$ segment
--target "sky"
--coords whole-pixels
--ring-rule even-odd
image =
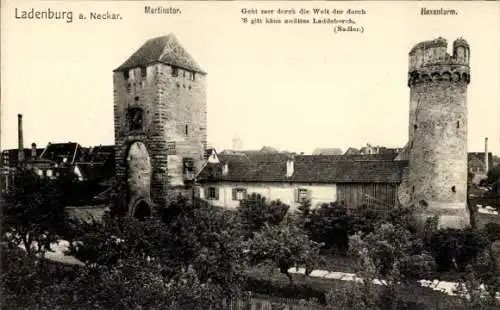
[[[26,148],[33,142],[42,147],[49,142],[77,142],[84,146],[114,143],[112,70],[119,66],[148,39],[173,33],[207,73],[208,142],[219,150],[232,148],[232,138],[240,138],[244,149],[258,149],[265,145],[282,150],[310,153],[317,147],[360,147],[368,144],[402,148],[408,140],[409,90],[407,83],[409,50],[418,42],[443,36],[450,43],[458,37],[466,38],[471,47],[471,82],[468,89],[468,151],[484,152],[484,138],[489,137],[489,150],[500,155],[500,2],[374,2],[258,1],[201,2],[83,1],[3,1],[1,15],[1,149],[17,148],[17,113],[23,114],[24,143]],[[242,8],[269,9],[365,9],[366,15],[351,17],[364,29],[363,33],[335,33],[331,25],[243,24]],[[73,23],[60,20],[31,21],[14,18],[16,10],[36,9],[73,10]],[[88,15],[91,11],[120,13],[123,19],[117,21],[76,21],[78,12]],[[181,8],[182,13],[175,15],[144,15],[144,5]],[[459,16],[420,16],[421,7],[456,9]]]

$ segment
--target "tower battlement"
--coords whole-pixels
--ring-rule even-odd
[[[424,41],[417,44],[409,51],[409,72],[428,69],[428,67],[434,67],[438,66],[447,67],[449,71],[457,68],[468,72],[470,55],[470,51],[468,43],[463,38],[459,38],[454,41],[452,45],[452,54],[447,53],[448,44],[447,40],[441,37],[433,40]]]

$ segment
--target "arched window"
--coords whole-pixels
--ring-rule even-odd
[[[128,120],[129,128],[130,131],[142,131],[143,129],[143,111],[141,108],[135,107],[133,108],[129,108],[127,112],[127,116]]]

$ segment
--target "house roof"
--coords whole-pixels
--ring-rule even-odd
[[[294,156],[294,174],[290,177],[286,177],[287,161],[291,155],[279,154],[239,155],[219,155],[220,164],[207,164],[197,177],[198,182],[224,181],[233,182],[283,182],[306,183],[397,183],[401,182],[403,170],[407,165],[407,161],[378,160],[374,159],[364,160],[371,155],[364,155],[362,160],[357,156],[299,155]],[[224,164],[228,164],[228,171],[226,175],[221,174]]]
[[[137,67],[146,66],[155,63],[163,63],[171,65],[201,73],[206,74],[200,66],[184,48],[173,34],[171,33],[167,35],[154,38],[148,40],[120,66],[113,71],[121,71]]]
[[[313,151],[312,155],[342,155],[343,153],[341,149],[339,148],[317,148]]]
[[[3,150],[1,154],[2,159],[0,164],[12,167],[17,166],[18,162],[18,149],[9,149],[7,150]],[[32,160],[31,155],[32,149],[30,148],[25,148],[24,150],[23,148],[24,156],[25,160]],[[36,159],[38,159],[42,153],[44,149],[42,148],[37,148],[36,151]]]
[[[41,155],[41,159],[47,159],[57,163],[63,163],[63,158],[67,158],[67,163],[69,164],[73,163],[74,160],[78,160],[79,156],[78,156],[81,151],[81,147],[78,143],[72,142],[66,143],[49,143]]]
[[[100,146],[89,147],[91,148],[86,148],[82,157],[80,161],[92,163],[105,163],[114,158],[115,152],[115,146],[113,145],[98,145]]]

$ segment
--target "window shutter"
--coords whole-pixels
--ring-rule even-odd
[[[203,189],[204,197],[202,198],[208,199],[209,197],[209,187],[204,187]]]
[[[299,202],[299,188],[295,188],[297,189],[294,189],[295,202]]]
[[[232,200],[237,200],[237,190],[238,189],[234,188],[232,190]]]
[[[219,200],[219,188],[217,187],[213,188],[215,189],[215,200]]]

